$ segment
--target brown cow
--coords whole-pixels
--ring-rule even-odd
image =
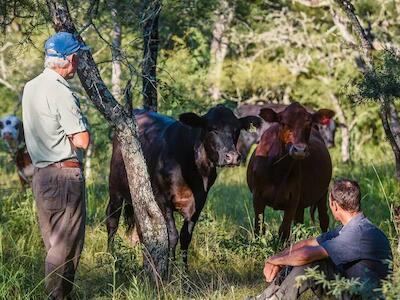
[[[252,132],[242,131],[239,137],[238,141],[237,148],[242,158],[242,163],[244,164],[248,155],[253,144],[257,144],[259,141],[263,133],[271,124],[264,121],[262,125],[258,130]],[[263,104],[245,104],[238,106],[235,110],[235,115],[238,117],[242,117],[254,115],[254,116],[259,115],[261,108],[269,108],[273,109],[276,113],[280,113],[288,106],[283,104],[269,103],[265,103]],[[332,118],[331,119],[325,119],[323,124],[318,124],[317,126],[322,137],[324,141],[328,148],[333,148],[335,145],[336,121]],[[309,113],[313,113],[316,111],[309,107],[305,107]]]
[[[179,237],[181,246],[184,263],[187,264],[187,252],[192,236],[195,225],[205,204],[207,195],[217,176],[216,167],[237,166],[240,162],[240,156],[236,149],[237,140],[241,129],[248,129],[252,123],[257,128],[261,123],[261,118],[252,116],[237,119],[231,110],[222,105],[218,105],[209,110],[207,114],[200,116],[193,113],[185,113],[179,116],[179,121],[157,113],[138,110],[134,112],[138,126],[140,139],[147,165],[155,198],[164,215],[167,225],[171,255],[175,256],[175,249]],[[110,200],[107,210],[107,218],[106,222],[108,233],[109,247],[112,243],[117,229],[122,207],[125,201],[125,216],[130,226],[134,226],[133,209],[124,165],[119,144],[115,138],[113,145],[113,152],[110,171]],[[173,211],[177,211],[185,218],[179,236],[176,228]]]
[[[327,213],[327,192],[332,173],[332,165],[330,156],[326,146],[316,126],[334,115],[333,111],[326,109],[321,109],[314,113],[309,113],[303,106],[296,102],[289,105],[284,111],[277,113],[271,108],[263,108],[260,112],[260,116],[267,122],[273,123],[263,134],[259,143],[250,160],[247,172],[248,185],[253,195],[253,201],[255,216],[255,230],[257,234],[261,232],[261,224],[260,215],[264,216],[265,205],[269,206],[276,210],[284,210],[284,218],[279,230],[280,236],[285,239],[289,237],[291,224],[293,220],[297,222],[303,222],[305,207],[318,207],[321,230],[326,231],[329,224],[329,219]]]

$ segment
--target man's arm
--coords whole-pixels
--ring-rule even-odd
[[[84,150],[88,150],[87,149],[90,143],[90,135],[88,131],[84,131],[82,132],[76,133],[68,136],[69,139],[74,148],[79,148]]]
[[[284,255],[288,254],[293,251],[307,246],[318,246],[319,244],[316,238],[311,238],[303,240],[302,240],[287,248],[278,254],[276,255]]]
[[[322,247],[318,245],[316,246],[305,246],[286,253],[279,254],[271,257],[266,262],[273,265],[284,266],[300,266],[319,260],[329,257],[327,251]]]
[[[275,264],[271,262],[273,257],[284,257],[288,255],[305,247],[314,247],[319,245],[316,239],[317,238],[309,238],[311,239],[302,240],[287,248],[283,251],[276,255],[268,259],[265,264],[263,272],[267,282],[271,282],[276,276],[285,264],[279,265],[281,264]]]

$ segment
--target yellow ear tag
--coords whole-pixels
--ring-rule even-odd
[[[248,130],[246,130],[250,133],[256,133],[257,132],[257,128],[252,124],[250,124],[250,126]]]

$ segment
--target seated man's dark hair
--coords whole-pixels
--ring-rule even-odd
[[[347,211],[352,212],[359,212],[361,209],[361,193],[359,185],[356,181],[351,180],[347,179],[337,179],[334,183],[331,189],[331,196],[332,200],[338,203],[341,208]]]

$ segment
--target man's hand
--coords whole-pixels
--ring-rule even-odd
[[[272,282],[282,268],[281,267],[281,266],[271,264],[268,262],[266,262],[264,268],[264,275],[267,283],[268,282]]]
[[[88,147],[90,142],[90,135],[88,131],[85,131],[70,135],[68,137],[71,143],[71,145],[75,148],[73,149],[79,148],[85,150],[87,150]]]

